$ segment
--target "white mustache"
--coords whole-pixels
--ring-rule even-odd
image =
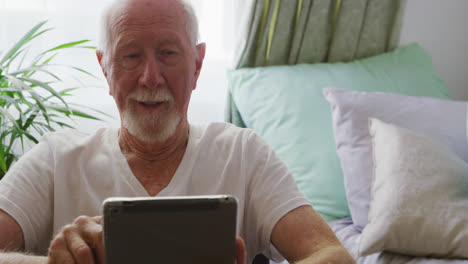
[[[175,100],[173,96],[168,89],[164,88],[165,89],[163,89],[140,90],[132,92],[128,95],[128,99],[132,99],[141,102],[162,102],[167,101],[171,102]]]

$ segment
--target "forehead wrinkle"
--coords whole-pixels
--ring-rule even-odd
[[[152,26],[159,23],[150,22],[149,24],[146,20],[145,24],[131,24],[125,23],[120,25],[123,25],[119,27],[115,30],[114,49],[120,49],[135,46],[140,46],[139,42],[132,37],[132,33],[141,31],[145,32],[149,28],[157,28],[157,26]],[[184,47],[189,47],[190,43],[190,39],[188,36],[179,34],[173,34],[170,29],[169,32],[164,34],[160,34],[157,38],[151,38],[152,45],[164,45],[169,44],[174,45],[181,49]],[[166,27],[163,28],[166,29]]]
[[[118,40],[116,47],[117,50],[123,49],[140,48],[140,46],[137,41],[136,41],[132,38],[128,39],[122,40]],[[155,43],[159,47],[169,44],[170,45],[175,45],[175,46],[180,48],[181,46],[181,42],[177,39],[179,38],[169,37],[163,37]]]
[[[111,38],[115,40],[114,36],[118,36],[128,30],[145,30],[149,28],[158,28],[158,25],[163,25],[164,28],[174,29],[178,30],[182,28],[187,38],[190,39],[190,31],[188,28],[188,20],[186,16],[185,11],[180,8],[174,8],[167,12],[162,12],[162,9],[158,9],[153,12],[146,12],[151,9],[148,4],[148,9],[141,12],[137,12],[135,3],[132,3],[128,6],[122,6],[119,10],[115,12],[109,24],[109,34]]]
[[[134,44],[138,44],[138,41],[133,38],[132,37],[132,32],[145,32],[145,30],[144,29],[136,28],[132,27],[131,29],[127,28],[123,28],[117,31],[116,34],[117,38],[115,40],[117,46],[125,46]],[[151,40],[155,43],[163,44],[172,43],[181,44],[183,43],[183,39],[177,34],[173,34],[169,32],[169,33],[164,34],[160,34],[157,39],[153,39]],[[125,33],[129,32],[129,34]]]
[[[127,40],[125,36],[131,35],[131,32],[138,32],[145,31],[149,28],[157,28],[157,26],[153,26],[161,23],[148,23],[143,24],[131,24],[127,23],[119,24],[122,26],[116,25],[113,31],[115,35],[111,37],[117,45],[121,47],[123,46],[130,45],[137,42],[131,38]],[[180,46],[184,42],[183,38],[186,37],[188,42],[190,37],[186,36],[181,36],[178,34],[171,34],[169,35],[165,34],[161,34],[160,38],[156,39],[157,42],[161,44],[166,43],[176,43]],[[129,34],[126,33],[129,32]]]

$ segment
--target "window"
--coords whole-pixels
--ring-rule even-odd
[[[236,12],[245,0],[191,0],[199,18],[201,40],[207,43],[207,53],[197,89],[193,92],[189,112],[189,121],[193,123],[202,123],[216,121],[223,121],[227,88],[226,71],[232,58],[238,24]],[[16,42],[34,25],[43,20],[48,20],[48,26],[56,29],[48,33],[47,37],[36,41],[29,53],[34,54],[56,45],[71,41],[86,39],[93,40],[92,45],[97,45],[98,23],[101,9],[111,0],[79,0],[0,0],[0,40],[0,50],[4,51]],[[79,52],[71,51],[66,52],[56,58],[57,62],[81,67],[98,76],[99,80],[91,79],[82,81],[91,86],[76,93],[71,101],[75,102],[104,111],[113,115],[115,119],[106,124],[97,124],[91,121],[83,120],[78,120],[78,129],[85,131],[91,131],[103,126],[119,127],[120,123],[117,109],[112,98],[108,94],[108,88],[93,52],[80,51]]]

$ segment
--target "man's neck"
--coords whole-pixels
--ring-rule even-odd
[[[179,123],[179,126],[174,134],[164,142],[155,142],[151,143],[143,141],[130,134],[126,128],[122,127],[119,132],[119,145],[122,152],[127,159],[138,159],[143,161],[154,162],[162,161],[163,162],[171,159],[176,156],[180,156],[180,152],[184,153],[187,146],[189,135],[189,125],[187,121]]]
[[[181,123],[176,133],[163,143],[151,144],[139,140],[133,136],[124,128],[121,129],[119,135],[119,144],[122,152],[126,159],[133,174],[146,190],[149,195],[154,196],[156,195],[169,184],[181,162],[185,153],[187,147],[189,135],[189,127],[188,122]]]

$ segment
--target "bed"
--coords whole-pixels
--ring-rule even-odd
[[[254,129],[272,147],[288,166],[301,190],[315,209],[328,223],[340,240],[359,263],[468,263],[468,173],[467,102],[454,100],[446,92],[443,81],[435,72],[430,55],[417,44],[411,44],[388,53],[347,63],[310,64],[239,69],[229,72],[230,97],[235,108],[236,124]]]
[[[356,230],[350,217],[329,222],[329,225],[343,244],[356,260],[360,264],[382,263],[389,264],[401,264],[405,263],[416,264],[464,264],[468,263],[468,260],[456,259],[442,259],[418,257],[413,257],[404,255],[385,252],[376,253],[365,257],[358,257],[357,252],[357,246],[360,236],[360,232]]]
[[[360,232],[356,230],[350,217],[345,218],[329,222],[329,225],[346,248],[356,260],[358,264],[380,264],[378,263],[392,264],[464,264],[468,263],[468,260],[458,259],[442,259],[418,257],[413,257],[404,255],[385,252],[377,253],[363,257],[358,257],[357,250],[357,246],[360,236]],[[276,264],[276,262],[270,261],[271,264]],[[287,264],[287,262],[285,261],[280,264]]]

